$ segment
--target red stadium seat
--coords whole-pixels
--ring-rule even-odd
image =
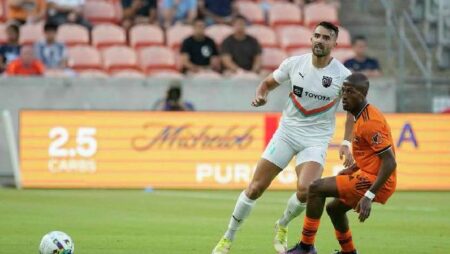
[[[254,37],[258,40],[262,47],[278,47],[278,44],[276,35],[274,31],[270,28],[266,26],[258,25],[253,25],[247,28],[247,33],[252,36]]]
[[[238,1],[237,4],[238,12],[243,16],[249,21],[252,23],[257,24],[264,24],[265,22],[264,12],[258,3],[256,3],[249,1]]]
[[[262,68],[265,70],[272,71],[278,68],[278,67],[283,61],[283,60],[287,58],[287,55],[283,50],[275,48],[265,48],[262,53]]]
[[[83,70],[79,72],[79,76],[85,78],[108,78],[109,76],[108,74],[103,71],[95,69],[90,69],[86,70]]]
[[[316,25],[322,21],[327,21],[337,25],[339,24],[338,14],[335,6],[324,3],[312,3],[307,5],[306,5],[304,9],[304,22],[305,26],[311,27],[311,28],[316,26]]]
[[[164,34],[162,30],[159,26],[153,25],[136,25],[130,29],[129,36],[130,42],[130,46],[136,48],[147,46],[158,46],[164,44]]]
[[[135,51],[131,48],[127,46],[115,46],[104,49],[102,53],[103,59],[103,67],[105,71],[111,72],[123,69],[138,69],[137,58]]]
[[[233,29],[230,26],[226,25],[219,24],[217,25],[212,25],[206,28],[206,29],[205,33],[214,40],[217,45],[221,45],[224,39],[233,33]]]
[[[293,50],[292,50],[288,52],[289,54],[289,56],[297,56],[305,54],[310,53],[312,52],[311,48],[301,48]]]
[[[126,36],[125,32],[123,28],[119,26],[111,24],[102,24],[94,27],[92,31],[92,45],[99,48],[116,45],[125,45],[126,43]]]
[[[0,4],[0,22],[2,22],[6,21],[6,4],[5,2],[7,1],[1,1]]]
[[[137,70],[130,69],[128,70],[123,70],[115,72],[112,75],[112,77],[119,78],[134,78],[143,79],[147,77],[141,72]]]
[[[339,34],[337,40],[337,47],[340,48],[350,48],[351,46],[351,36],[348,30],[343,27],[339,27]]]
[[[36,24],[25,24],[20,27],[20,44],[25,45],[31,45],[40,40],[43,38],[43,23],[38,23]]]
[[[7,27],[6,24],[2,23],[4,24],[0,24],[0,44],[4,44],[7,41],[6,28]]]
[[[301,12],[298,6],[294,4],[290,3],[286,3],[280,2],[282,3],[274,3],[271,7],[269,11],[269,22],[270,26],[275,27],[290,25],[300,25],[302,20]]]
[[[143,48],[139,51],[139,59],[140,67],[147,73],[151,73],[155,71],[166,70],[176,70],[176,61],[174,52],[170,48],[158,46],[151,47]]]
[[[109,1],[87,1],[84,6],[84,16],[90,21],[95,24],[106,23],[118,23],[121,19],[121,13],[118,13],[118,8],[116,8],[115,4]]]
[[[300,26],[288,26],[290,27],[286,27],[282,28],[279,32],[280,46],[287,51],[288,51],[300,48],[310,48],[311,46],[311,42],[310,40],[312,33],[310,29]]]
[[[173,49],[178,50],[180,47],[183,41],[188,37],[192,35],[193,31],[191,26],[185,25],[176,25],[169,28],[166,33],[167,38],[167,46]]]
[[[65,25],[61,25],[58,29],[57,40],[64,43],[68,46],[81,45],[85,45],[89,44],[89,31],[84,27],[80,25],[72,24],[63,24]]]
[[[99,53],[96,48],[89,46],[77,46],[69,48],[68,52],[69,58],[69,66],[75,70],[92,69],[101,69],[101,58]]]
[[[354,52],[352,49],[340,48],[342,49],[337,48],[339,49],[335,49],[331,52],[331,56],[332,56],[338,60],[343,63],[347,60],[353,57],[354,57]]]

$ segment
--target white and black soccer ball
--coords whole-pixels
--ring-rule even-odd
[[[43,236],[39,248],[39,253],[42,254],[74,254],[74,243],[71,238],[70,236],[63,232],[59,231],[53,231]]]

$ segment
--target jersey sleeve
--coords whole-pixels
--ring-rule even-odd
[[[273,76],[275,80],[278,84],[280,84],[290,79],[289,74],[292,67],[292,58],[286,58],[281,64],[273,73]]]
[[[371,120],[364,124],[362,136],[367,143],[370,147],[376,154],[380,154],[390,149],[392,146],[389,135],[389,130],[387,126],[383,123],[379,121]]]

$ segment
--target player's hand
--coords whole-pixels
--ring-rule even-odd
[[[344,167],[350,167],[354,162],[352,154],[349,147],[346,145],[341,145],[339,149],[339,157],[341,161],[345,156],[344,164],[343,162]]]
[[[338,175],[352,175],[356,170],[357,172],[358,168],[356,164],[357,163],[354,163],[348,167],[345,168],[338,173]]]
[[[356,207],[356,212],[359,213],[359,217],[360,222],[364,222],[370,215],[372,202],[370,199],[364,196],[364,197],[361,198]]]
[[[265,105],[267,101],[267,98],[264,96],[260,95],[256,95],[256,96],[252,102],[252,106],[257,107]]]

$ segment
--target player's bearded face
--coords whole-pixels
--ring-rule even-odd
[[[323,27],[319,26],[315,30],[311,39],[312,45],[312,51],[315,56],[319,57],[323,57],[329,55],[332,49],[336,43],[336,38],[335,33]]]

